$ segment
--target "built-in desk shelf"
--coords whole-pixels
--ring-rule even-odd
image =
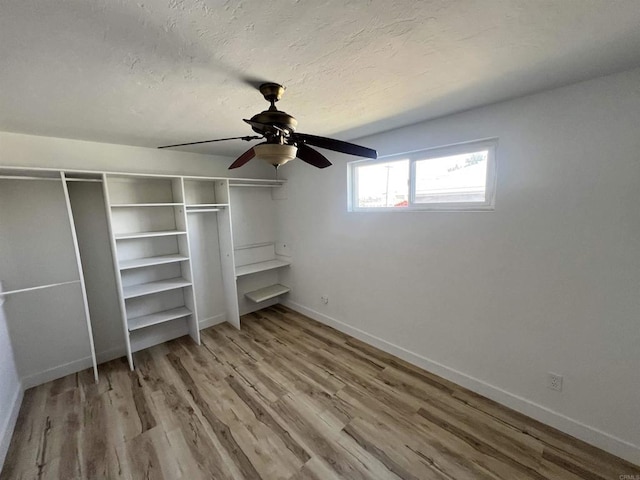
[[[147,315],[128,319],[128,327],[129,331],[133,331],[167,322],[173,320],[185,317],[192,314],[191,310],[184,306]]]
[[[189,260],[188,256],[180,254],[173,254],[167,255],[134,259],[121,261],[119,262],[120,270],[125,270],[164,264],[180,262]]]
[[[170,230],[168,231],[159,231],[143,232],[125,233],[115,234],[114,236],[116,240],[136,239],[141,238],[147,238],[167,236],[180,235],[186,235],[186,231],[180,231]]]
[[[245,293],[245,296],[255,303],[263,302],[287,293],[291,290],[290,288],[280,284],[275,284],[253,291]]]
[[[190,286],[191,282],[183,278],[173,278],[147,283],[123,287],[123,298],[128,299],[143,296]]]
[[[241,266],[237,266],[235,269],[236,277],[244,276],[270,270],[276,269],[289,266],[292,262],[276,259]]]

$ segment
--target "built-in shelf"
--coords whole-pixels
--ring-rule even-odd
[[[286,183],[286,180],[275,180],[253,179],[229,179],[229,186],[232,187],[280,187]]]
[[[145,238],[166,236],[179,235],[185,235],[187,231],[176,231],[173,230],[169,231],[159,231],[143,232],[125,233],[115,234],[115,239],[118,240],[128,239]]]
[[[185,204],[179,203],[124,203],[122,204],[111,204],[111,208],[127,208],[148,207],[169,207],[182,206]]]
[[[67,182],[89,182],[102,183],[102,179],[90,178],[70,178],[68,177],[64,179]]]
[[[245,293],[245,296],[255,303],[259,303],[277,297],[290,291],[290,288],[280,284],[275,284],[253,291]]]
[[[172,254],[170,255],[166,255],[151,257],[133,259],[121,261],[119,262],[120,270],[125,270],[164,264],[185,261],[189,260],[189,257],[181,254]]]
[[[213,208],[218,207],[216,208],[227,207],[230,205],[227,203],[212,203],[210,204],[187,204],[186,207],[188,209],[206,208],[208,207]]]
[[[55,170],[35,169],[21,169],[14,167],[0,167],[0,178],[17,179],[50,180],[61,181],[60,172]]]
[[[123,287],[123,295],[125,299],[133,298],[147,295],[186,287],[191,285],[191,282],[183,278],[173,278],[147,283]]]
[[[65,180],[68,181],[79,181],[98,182],[102,183],[102,173],[92,173],[84,172],[86,173],[70,172],[64,172]]]
[[[284,267],[289,266],[292,262],[276,259],[272,260],[256,263],[240,266],[235,268],[236,277],[238,277],[252,274],[270,270]]]
[[[137,330],[154,325],[185,317],[192,314],[192,311],[183,306],[169,310],[158,312],[151,314],[128,319],[128,327],[129,331]]]

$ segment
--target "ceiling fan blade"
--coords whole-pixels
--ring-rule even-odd
[[[245,152],[239,157],[230,165],[229,169],[233,169],[238,168],[244,165],[248,162],[253,158],[255,157],[255,151],[253,147],[250,148],[250,149]]]
[[[376,159],[377,157],[377,152],[376,150],[339,140],[301,133],[293,133],[292,136],[294,140],[318,147],[330,150],[352,155]]]
[[[208,143],[223,141],[240,139],[246,141],[256,140],[264,137],[258,136],[243,136],[241,137],[234,137],[218,139],[202,141],[185,143],[179,144],[169,145],[157,147],[158,149],[162,149],[175,147],[192,145]]]
[[[309,164],[318,168],[325,168],[330,166],[333,164],[319,152],[304,144],[304,143],[298,144],[297,158]]]

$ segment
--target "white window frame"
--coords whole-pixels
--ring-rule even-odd
[[[438,147],[381,157],[375,160],[366,159],[353,161],[348,163],[348,212],[412,212],[421,211],[444,212],[450,211],[454,212],[491,211],[495,209],[496,182],[496,152],[499,140],[493,138]],[[416,184],[416,162],[419,161],[461,154],[477,152],[483,150],[488,151],[486,178],[485,202],[457,202],[415,203]],[[356,169],[360,166],[391,162],[395,160],[406,160],[409,159],[409,205],[405,207],[358,207],[358,186]]]

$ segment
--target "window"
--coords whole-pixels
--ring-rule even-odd
[[[484,210],[493,209],[495,188],[495,153],[497,141],[487,140],[431,149],[386,157],[376,160],[364,160],[349,163],[349,211],[376,211],[380,210],[397,211],[426,210]]]

